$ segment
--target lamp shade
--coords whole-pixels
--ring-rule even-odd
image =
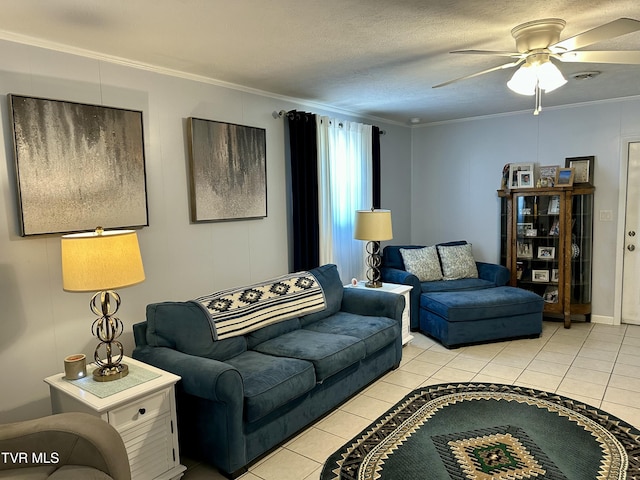
[[[95,232],[65,235],[61,241],[62,263],[63,289],[67,291],[74,291],[78,292],[111,290],[141,283],[145,278],[144,270],[136,232],[131,230],[112,230],[114,231]]]
[[[356,216],[354,238],[359,240],[374,241],[379,241],[390,240],[393,238],[392,229],[391,210],[362,210],[356,211]]]

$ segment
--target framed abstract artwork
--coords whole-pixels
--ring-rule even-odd
[[[142,112],[138,111],[16,95],[10,94],[8,98],[13,134],[17,182],[20,228],[22,236],[94,230],[98,226],[105,228],[135,227],[148,226],[146,176]]]
[[[189,117],[188,122],[188,139],[190,172],[190,206],[192,222],[204,222],[262,218],[267,217],[266,146],[266,129]]]

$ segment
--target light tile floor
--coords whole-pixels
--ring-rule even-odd
[[[516,340],[448,350],[425,336],[414,333],[414,340],[403,349],[403,360],[400,368],[387,374],[337,409],[250,467],[249,472],[242,476],[241,480],[318,480],[325,459],[411,391],[420,386],[455,381],[476,381],[523,385],[564,395],[603,409],[640,428],[640,326],[629,325],[615,326],[577,322],[569,329],[564,329],[561,323],[544,321],[543,335],[537,339]],[[215,469],[206,465],[183,459],[188,468],[183,480],[216,480],[225,478]]]

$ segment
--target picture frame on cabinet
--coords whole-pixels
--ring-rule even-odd
[[[553,195],[549,200],[547,214],[550,215],[556,215],[560,213],[560,197],[556,195]]]
[[[525,170],[523,171],[518,171],[518,188],[531,188],[534,186],[533,177],[533,172]]]
[[[555,185],[557,187],[569,187],[573,185],[575,172],[573,168],[561,168],[557,170]]]
[[[555,268],[551,270],[551,282],[558,283],[559,281],[559,269]]]
[[[545,290],[543,297],[544,302],[549,303],[558,303],[559,297],[558,288],[555,286],[548,286]]]
[[[518,223],[517,226],[517,236],[521,237],[526,236],[527,236],[527,231],[533,229],[533,223],[526,222],[528,223]]]
[[[539,246],[537,252],[537,258],[543,260],[553,260],[555,257],[555,247],[545,246]]]
[[[559,167],[559,165],[551,165],[547,166],[539,166],[539,181],[541,187],[554,187],[555,183],[556,174]]]
[[[528,259],[533,259],[533,248],[531,240],[526,240],[524,241],[517,241],[517,258]]]
[[[508,188],[519,188],[519,172],[529,172],[533,180],[534,164],[532,163],[510,163],[509,167]]]
[[[565,159],[565,168],[574,168],[574,177],[573,184],[593,184],[594,164],[595,156],[586,156],[584,157],[569,157]]]
[[[532,270],[532,281],[535,282],[541,283],[548,282],[549,280],[549,271],[547,270]]]

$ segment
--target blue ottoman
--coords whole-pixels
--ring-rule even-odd
[[[542,331],[542,315],[544,303],[542,297],[532,292],[523,289],[506,286],[478,290],[423,293],[420,297],[420,331],[438,340],[447,348],[492,341],[526,337],[538,337]]]

